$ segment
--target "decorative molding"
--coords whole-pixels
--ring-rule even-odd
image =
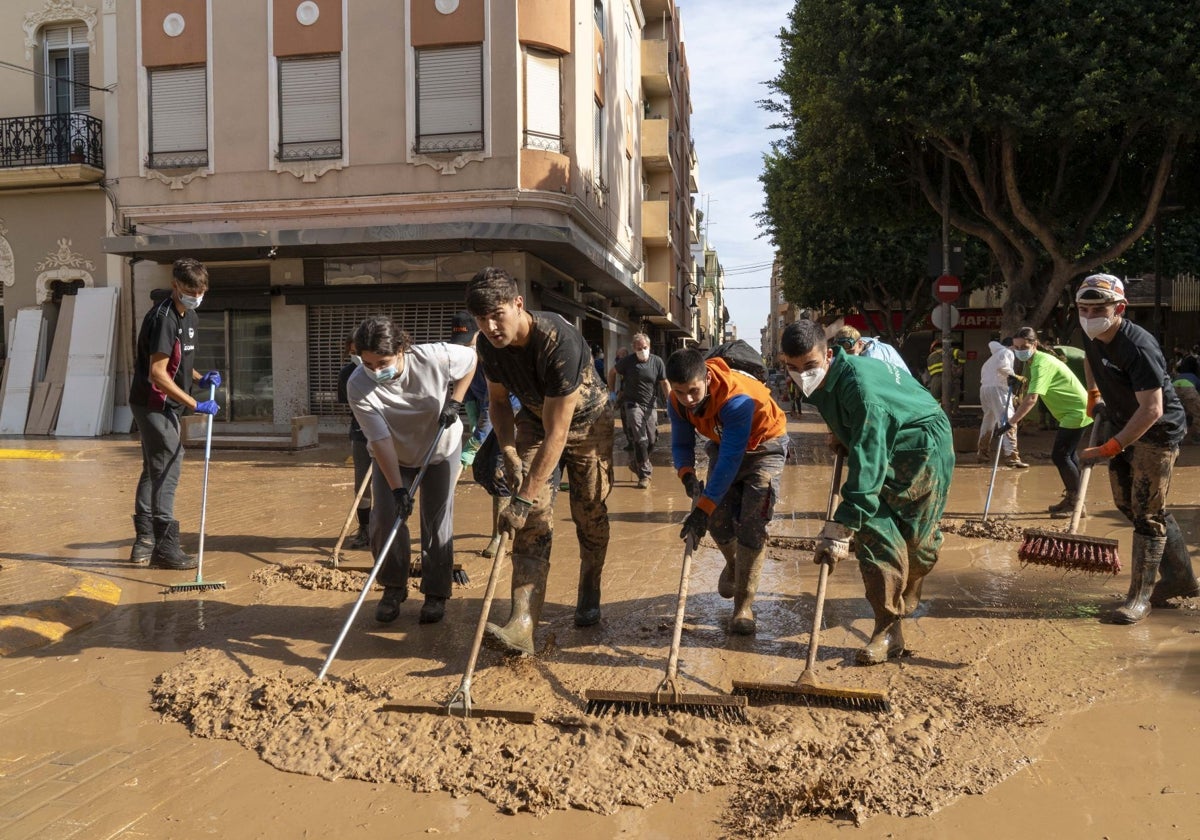
[[[298,160],[296,161],[276,161],[276,170],[281,173],[285,173],[293,175],[305,183],[314,183],[322,176],[330,171],[341,171],[345,165],[344,160]]]
[[[0,221],[0,287],[15,285],[15,258],[11,246],[6,237],[8,232],[1,218]]]
[[[95,38],[94,31],[97,21],[97,14],[95,9],[89,6],[77,5],[71,0],[47,0],[41,11],[26,13],[22,24],[25,34],[25,60],[32,60],[34,50],[38,45],[38,31],[42,26],[51,23],[71,22],[81,20],[88,26],[88,43],[90,48],[95,49]]]
[[[41,273],[37,278],[35,286],[36,290],[36,303],[41,304],[51,300],[53,293],[51,287],[52,283],[56,281],[68,282],[80,280],[84,286],[90,288],[94,287],[93,277],[88,271],[84,271],[77,268],[69,268],[65,267]],[[90,260],[87,265],[91,265]]]
[[[206,178],[209,173],[206,169],[196,169],[184,175],[178,176],[169,176],[156,169],[148,168],[146,171],[146,177],[157,180],[169,186],[170,190],[182,190],[184,186],[197,178]]]
[[[35,265],[35,270],[40,272],[60,268],[95,270],[95,265],[93,261],[72,250],[72,240],[66,238],[58,239],[58,249],[47,253],[47,257]]]
[[[408,162],[414,165],[426,165],[438,170],[443,175],[452,175],[471,162],[480,162],[486,160],[489,156],[483,151],[476,151],[472,152],[465,152],[452,158],[446,157],[437,157],[421,154],[414,154]]]

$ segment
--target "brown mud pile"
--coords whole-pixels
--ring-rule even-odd
[[[366,581],[368,571],[336,569],[320,564],[302,563],[265,567],[251,573],[251,580],[267,587],[290,583],[309,591],[333,591],[360,592]],[[421,578],[409,576],[409,590],[419,590]],[[455,589],[465,587],[456,580],[453,585]],[[382,589],[377,583],[372,589]]]
[[[1005,516],[991,518],[987,521],[971,519],[961,520],[943,520],[940,526],[943,532],[971,538],[981,538],[1002,541],[1022,541],[1024,532],[1024,528],[1014,524]]]

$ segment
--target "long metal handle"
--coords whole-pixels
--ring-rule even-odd
[[[317,676],[317,681],[323,680],[342,644],[368,593],[371,589],[405,520],[404,515],[399,513],[360,594]],[[444,427],[439,426],[436,435],[425,456],[420,469],[410,489],[410,497],[415,495],[444,431]]]
[[[332,564],[334,569],[338,568],[340,551],[352,523],[355,518],[358,507],[371,480],[374,466],[373,462],[369,464],[355,496],[332,553]]]
[[[212,434],[215,419],[213,414],[209,414],[206,426],[206,439],[204,463],[202,493],[202,500],[199,529],[197,561],[196,583],[202,583],[202,574],[206,523],[207,491],[209,479],[209,470],[211,455]],[[210,401],[215,401],[216,385],[210,385]]]
[[[1000,456],[1002,448],[1003,439],[1003,435],[995,435],[993,430],[993,435],[997,437],[997,447],[990,479],[989,482],[988,491],[982,518],[982,522],[986,522],[989,513]],[[1008,421],[1014,395],[1014,387],[1010,384],[1006,401],[1005,422],[1009,422]]]
[[[447,713],[467,718],[471,717],[472,703],[470,691],[473,674],[482,645],[488,618],[498,582],[499,574],[508,545],[509,533],[503,530],[492,565],[468,661],[459,687],[447,702]]]
[[[1094,464],[1088,463],[1083,466],[1080,475],[1080,482],[1076,501],[1072,514],[1067,533],[1074,534],[1079,526],[1085,501],[1086,493]],[[1089,441],[1089,447],[1094,447],[1098,445],[1100,419],[1096,418],[1093,423]]]
[[[830,563],[822,562],[820,565],[813,622],[806,662],[805,671],[810,671],[814,668],[819,647],[820,632],[822,627],[825,596],[830,567]],[[836,452],[827,506],[826,521],[831,520],[835,510],[839,493],[841,475],[845,458],[841,452]]]

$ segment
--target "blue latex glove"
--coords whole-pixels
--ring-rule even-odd
[[[209,370],[199,381],[199,388],[207,390],[213,388],[219,388],[222,383],[222,378],[218,370]]]
[[[219,412],[220,408],[218,404],[215,400],[205,400],[197,403],[195,410],[196,413],[200,414],[215,415]]]

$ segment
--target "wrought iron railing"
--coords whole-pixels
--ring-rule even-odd
[[[482,131],[467,132],[451,133],[428,135],[418,135],[416,145],[416,153],[438,153],[482,150],[484,147]]]
[[[311,141],[281,142],[279,148],[277,159],[283,161],[295,161],[329,159],[337,159],[343,156],[342,140],[339,138],[325,141]]]
[[[102,121],[83,113],[66,113],[4,118],[0,119],[0,168],[57,165],[81,163],[103,170]]]

